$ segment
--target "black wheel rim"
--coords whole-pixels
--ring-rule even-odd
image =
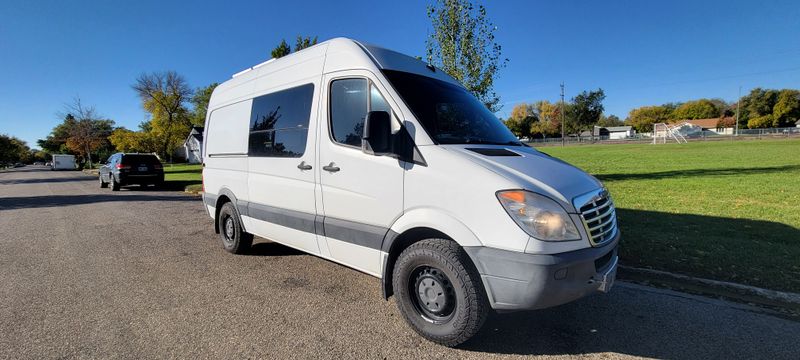
[[[451,282],[444,272],[437,268],[425,265],[418,267],[411,272],[409,280],[409,292],[414,307],[422,318],[429,322],[436,323],[445,323],[452,319],[455,313],[456,303],[456,298],[454,289]]]
[[[233,243],[235,236],[235,224],[233,218],[230,216],[225,216],[223,220],[223,234],[224,240],[228,243]]]

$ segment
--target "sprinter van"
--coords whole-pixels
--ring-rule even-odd
[[[615,280],[619,234],[613,202],[601,182],[580,170],[521,143],[490,111],[453,78],[431,65],[400,53],[340,37],[242,71],[215,89],[210,100],[203,153],[204,203],[226,252],[245,253],[256,235],[381,278],[384,299],[394,295],[399,311],[416,332],[432,341],[452,347],[477,334],[490,310],[509,311],[547,308],[609,290]]]
[[[51,170],[75,170],[76,168],[75,156],[66,154],[52,154],[52,161]]]

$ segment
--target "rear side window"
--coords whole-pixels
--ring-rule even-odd
[[[299,157],[303,155],[306,147],[309,121],[314,87],[312,83],[258,97],[253,100],[251,113],[249,139],[249,156],[262,157]]]
[[[123,156],[122,161],[123,164],[160,164],[159,159],[155,155],[145,154],[128,154]]]

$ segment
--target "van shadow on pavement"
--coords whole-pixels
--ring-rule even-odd
[[[731,307],[718,300],[689,297],[667,291],[656,290],[620,282],[608,295],[597,295],[554,308],[528,312],[497,314],[491,316],[480,333],[461,348],[478,352],[529,355],[548,355],[614,353],[653,358],[682,359],[726,359],[735,358],[796,359],[800,354],[795,339],[800,330],[800,323]],[[651,291],[664,292],[655,297]],[[782,326],[775,328],[775,322],[781,322]]]
[[[163,201],[174,202],[195,202],[199,201],[197,197],[181,196],[138,195],[121,195],[117,193],[110,194],[92,194],[70,195],[57,195],[22,197],[7,197],[0,199],[0,211],[7,210],[67,206],[74,205],[81,205],[105,202],[134,202],[138,201],[159,202]]]

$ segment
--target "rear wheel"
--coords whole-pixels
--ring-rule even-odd
[[[121,186],[120,184],[113,175],[110,176],[111,182],[111,190],[114,191],[119,191]]]
[[[479,331],[487,317],[489,306],[480,278],[463,249],[453,241],[442,239],[429,239],[415,243],[402,252],[394,268],[392,281],[398,307],[405,319],[418,334],[431,341],[447,346],[456,346],[467,341]]]
[[[232,202],[227,202],[221,208],[218,219],[219,223],[220,235],[223,247],[227,251],[236,254],[241,254],[245,252],[251,247],[253,239],[252,234],[245,232],[241,223],[241,219]]]
[[[100,187],[102,188],[106,188],[108,187],[108,183],[106,183],[103,179],[102,175],[99,175]]]

